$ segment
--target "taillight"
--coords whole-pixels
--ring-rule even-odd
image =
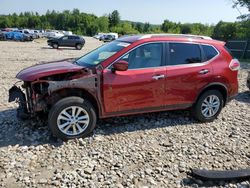
[[[235,71],[239,70],[240,66],[240,62],[236,59],[232,59],[229,65],[229,68],[233,71]]]

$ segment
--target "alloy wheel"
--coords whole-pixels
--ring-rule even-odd
[[[218,96],[214,95],[210,95],[206,97],[203,102],[201,106],[201,111],[203,116],[207,118],[210,118],[216,115],[220,108],[220,98],[219,100]]]
[[[89,115],[86,110],[81,107],[77,106],[71,106],[61,111],[58,116],[57,121],[57,125],[60,131],[65,134],[69,136],[75,136],[80,134],[84,132],[87,128],[89,124]]]

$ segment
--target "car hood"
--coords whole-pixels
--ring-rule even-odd
[[[70,72],[74,72],[82,70],[85,67],[79,66],[77,65],[72,63],[72,58],[70,62],[70,60],[65,60],[53,62],[44,63],[29,67],[19,72],[16,76],[16,78],[17,78],[24,81],[33,81],[42,77],[53,75]]]

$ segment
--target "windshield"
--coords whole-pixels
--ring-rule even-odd
[[[93,66],[98,64],[102,62],[110,57],[124,48],[130,45],[130,43],[123,42],[119,41],[115,41],[108,43],[98,48],[83,56],[74,62],[78,65],[85,66]]]

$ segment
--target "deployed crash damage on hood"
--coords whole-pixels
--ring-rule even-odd
[[[23,70],[17,74],[17,78],[23,81],[23,84],[20,86],[16,86],[21,82],[17,82],[9,91],[9,102],[15,101],[19,103],[19,107],[17,111],[17,116],[22,119],[25,119],[31,116],[33,116],[38,112],[48,112],[50,107],[60,99],[69,95],[74,96],[79,96],[83,95],[83,89],[86,93],[84,94],[96,98],[98,97],[97,91],[98,81],[98,77],[94,69],[84,67],[73,64],[72,61],[74,59],[65,59],[67,60],[55,61],[46,63],[42,63],[28,68]]]

